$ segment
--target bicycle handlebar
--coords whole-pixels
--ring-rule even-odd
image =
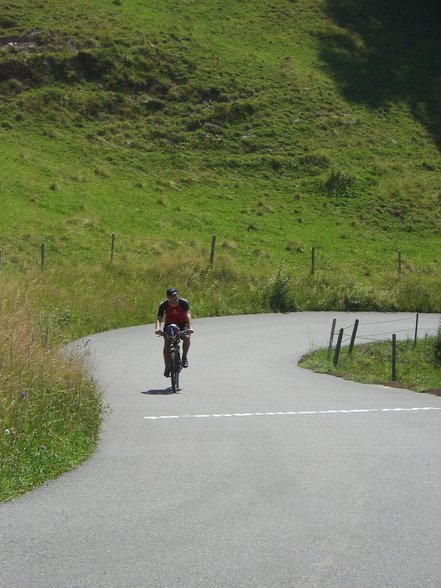
[[[191,329],[187,329],[183,331],[180,331],[180,336],[187,335],[185,334],[190,335],[194,333],[195,332]],[[162,330],[159,331],[161,332],[155,332],[155,334],[159,337],[163,337],[164,335],[164,331]]]

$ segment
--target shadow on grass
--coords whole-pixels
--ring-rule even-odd
[[[340,0],[327,0],[326,11],[339,27],[324,33],[321,37],[322,46],[321,57],[328,65],[347,100],[364,103],[375,108],[386,107],[393,101],[406,101],[416,119],[424,125],[441,149],[441,3],[437,0]]]

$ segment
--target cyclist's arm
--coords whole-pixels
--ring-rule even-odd
[[[187,329],[188,330],[193,332],[192,321],[192,319],[191,314],[189,309],[186,314],[187,319],[186,321],[188,326]]]
[[[158,315],[156,319],[155,332],[156,333],[160,332],[161,331],[161,327],[162,317]]]
[[[161,303],[158,309],[157,317],[156,318],[155,333],[158,334],[158,331],[161,331],[161,324],[164,317],[165,309],[165,302]]]

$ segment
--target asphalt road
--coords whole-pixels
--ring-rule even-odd
[[[19,499],[0,505],[0,586],[17,587],[310,587],[437,587],[441,587],[441,397],[392,388],[358,384],[309,372],[296,367],[300,355],[328,341],[332,318],[337,317],[337,328],[360,320],[359,335],[365,337],[394,332],[412,336],[413,318],[408,315],[300,313],[288,315],[265,315],[195,320],[189,368],[182,372],[182,393],[168,395],[162,374],[161,341],[154,336],[152,325],[98,334],[89,340],[95,375],[103,387],[112,412],[105,419],[98,451],[84,466]],[[438,327],[439,315],[420,315],[421,330]]]

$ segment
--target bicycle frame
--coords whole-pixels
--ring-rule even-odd
[[[180,331],[177,325],[172,324],[167,326],[161,335],[167,337],[169,345],[169,353],[168,368],[170,372],[172,388],[173,393],[180,390],[179,383],[179,378],[182,367],[180,349],[180,344],[185,331]]]

